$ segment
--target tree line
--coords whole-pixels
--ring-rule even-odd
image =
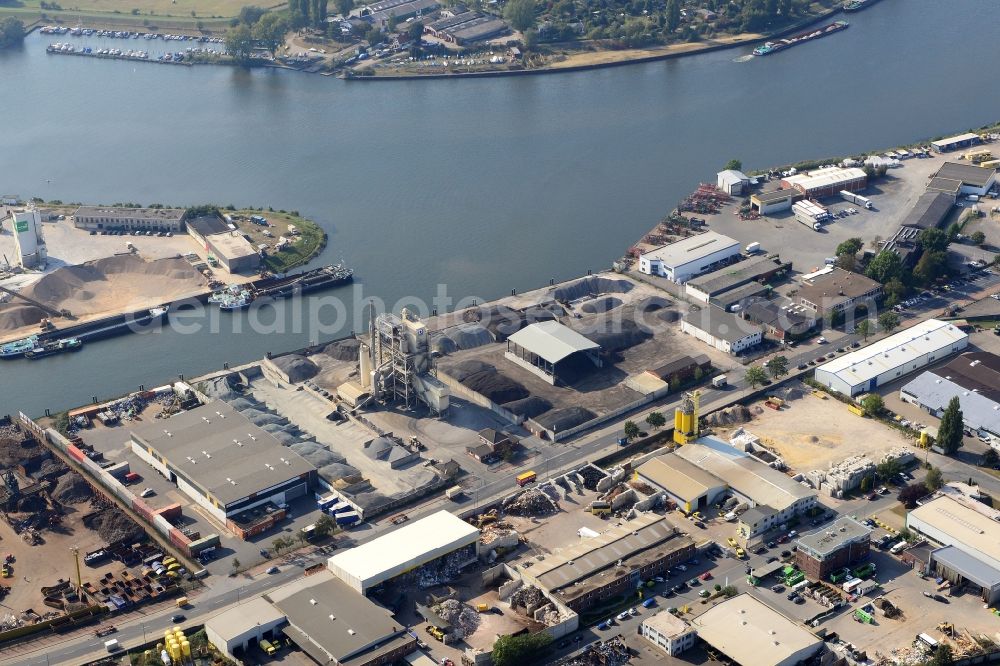
[[[7,17],[0,20],[0,48],[12,46],[22,43],[25,36],[25,27],[22,21],[13,17]]]

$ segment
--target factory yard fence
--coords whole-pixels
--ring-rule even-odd
[[[105,495],[112,494],[143,519],[187,557],[193,556],[190,549],[191,540],[178,529],[174,527],[163,516],[159,515],[142,500],[131,492],[116,478],[102,468],[59,432],[53,429],[44,429],[22,412],[18,414],[21,424],[40,439],[49,443],[77,462],[84,472],[99,484],[96,488],[103,487]]]

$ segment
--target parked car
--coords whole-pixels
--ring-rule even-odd
[[[770,587],[773,592],[778,593],[783,592],[785,588],[784,589],[784,585],[780,584],[776,584]]]

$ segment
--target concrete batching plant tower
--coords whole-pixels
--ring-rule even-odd
[[[698,438],[698,417],[700,398],[700,392],[688,393],[675,411],[674,431],[673,436],[674,442],[678,444],[685,444]]]
[[[15,242],[17,264],[23,268],[35,268],[44,264],[47,259],[47,252],[41,231],[41,218],[37,210],[32,209],[21,212],[12,212],[11,226]]]

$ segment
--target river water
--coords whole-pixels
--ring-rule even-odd
[[[341,334],[357,327],[357,304],[374,295],[392,306],[407,296],[427,301],[443,288],[452,297],[490,298],[605,268],[697,184],[735,156],[752,168],[894,145],[985,124],[998,118],[1000,87],[992,84],[983,45],[997,41],[1000,4],[992,1],[887,0],[850,17],[851,29],[776,55],[746,61],[747,47],[675,60],[568,74],[490,79],[359,83],[286,71],[250,71],[220,66],[184,67],[48,55],[44,45],[64,38],[31,34],[22,50],[0,53],[0,80],[5,96],[0,108],[0,189],[28,196],[90,202],[136,201],[183,205],[207,202],[295,209],[320,222],[331,236],[322,261],[345,260],[357,270],[357,285],[330,292],[348,303]],[[148,385],[302,346],[312,338],[331,339],[334,331],[291,330],[309,315],[287,311],[278,316],[286,332],[240,332],[209,332],[132,335],[90,345],[78,354],[0,364],[0,412],[55,410]]]

